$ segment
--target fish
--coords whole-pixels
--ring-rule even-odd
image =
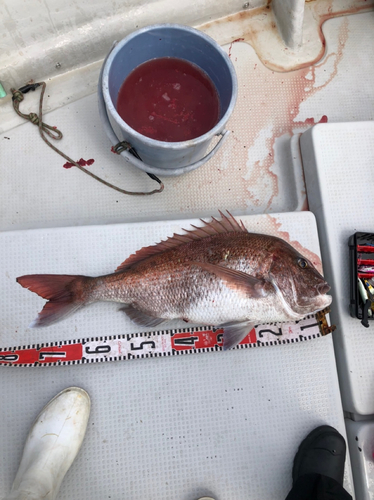
[[[181,319],[188,323],[210,325],[224,328],[223,349],[227,350],[239,344],[255,325],[275,322],[296,321],[326,308],[331,304],[330,287],[311,262],[284,240],[274,236],[249,232],[242,221],[238,221],[228,211],[226,215],[219,211],[221,219],[212,217],[210,221],[201,220],[203,224],[184,231],[154,245],[142,248],[130,256],[111,274],[97,277],[74,275],[32,274],[18,277],[17,282],[23,287],[37,294],[48,301],[30,327],[46,327],[67,317],[81,308],[97,301],[112,301],[123,304],[121,309],[136,325],[153,328],[168,320]]]

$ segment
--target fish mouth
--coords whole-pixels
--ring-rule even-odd
[[[332,295],[320,294],[315,299],[313,303],[314,309],[312,312],[310,311],[306,314],[313,314],[318,312],[328,307],[332,302]]]
[[[332,303],[332,296],[330,295],[322,294],[324,295],[320,295],[319,298],[322,305],[321,309],[322,309],[328,306]],[[329,287],[328,287],[329,289],[331,288]]]
[[[325,283],[320,284],[317,288],[319,294],[323,295],[330,291],[331,287],[329,286],[327,282],[323,282]]]

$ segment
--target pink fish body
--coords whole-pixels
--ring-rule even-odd
[[[231,216],[227,217],[221,213],[222,219],[210,222],[183,235],[176,235],[157,245],[144,248],[132,255],[112,274],[95,278],[82,276],[50,275],[28,275],[16,278],[20,284],[48,300],[32,326],[47,326],[66,317],[81,307],[97,301],[112,301],[126,304],[122,309],[138,325],[154,327],[167,320],[182,319],[190,323],[220,326],[225,326],[224,348],[233,347],[242,340],[254,324],[297,320],[327,307],[333,299],[326,294],[330,287],[310,262],[285,241],[272,236],[250,233]]]

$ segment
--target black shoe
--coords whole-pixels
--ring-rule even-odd
[[[326,425],[315,428],[302,442],[295,456],[292,474],[294,484],[300,476],[307,474],[315,473],[330,477],[334,479],[341,485],[343,484],[345,458],[346,454],[346,444],[344,439],[338,431],[332,427]]]

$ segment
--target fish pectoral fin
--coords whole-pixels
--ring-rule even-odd
[[[218,265],[202,262],[193,262],[192,264],[200,267],[217,276],[222,279],[229,288],[244,293],[248,296],[254,298],[261,298],[267,296],[268,293],[266,287],[269,281],[262,279],[255,278],[255,277],[246,273]]]
[[[165,319],[152,316],[138,309],[131,305],[127,305],[119,309],[124,312],[132,321],[138,325],[143,326],[150,327],[154,327],[164,322]]]
[[[249,321],[247,322],[230,322],[220,325],[224,330],[223,337],[223,350],[227,350],[232,348],[239,344],[250,332],[254,328],[255,324]]]

